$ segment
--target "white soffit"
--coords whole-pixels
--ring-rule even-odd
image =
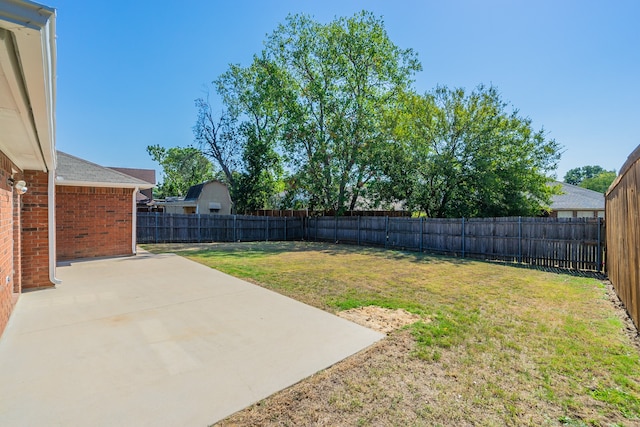
[[[14,0],[0,0],[0,130],[0,149],[22,170],[43,170],[56,169],[55,145],[55,10],[31,2]]]

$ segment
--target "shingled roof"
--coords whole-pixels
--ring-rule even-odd
[[[201,193],[204,186],[207,182],[197,184],[190,187],[184,199],[186,201],[194,201],[198,199]]]
[[[156,174],[154,169],[129,168],[117,167],[112,167],[108,167],[108,168],[116,171],[150,183],[155,185],[156,181]]]
[[[560,185],[562,194],[552,196],[551,209],[556,211],[561,210],[604,210],[605,206],[604,194],[598,192],[569,184],[560,182],[555,182],[554,185]]]
[[[56,185],[84,186],[126,188],[134,188],[145,189],[153,187],[153,184],[136,178],[126,174],[116,171],[59,151],[57,151]]]

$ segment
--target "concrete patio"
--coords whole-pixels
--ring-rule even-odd
[[[56,288],[23,294],[0,341],[0,426],[46,425],[52,426],[207,426],[365,348],[382,338],[381,334],[175,255],[154,255],[143,252],[135,257],[76,262],[58,268],[58,276],[64,283]]]

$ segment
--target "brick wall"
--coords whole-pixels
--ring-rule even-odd
[[[24,177],[29,191],[22,196],[22,211],[21,215],[22,229],[21,243],[22,249],[22,289],[54,286],[49,279],[49,250],[48,227],[48,173],[40,171],[24,171]]]
[[[65,260],[109,256],[132,255],[132,231],[133,189],[65,186],[56,186],[56,248],[58,260]]]
[[[12,169],[18,170],[4,154],[0,151],[0,335],[2,334],[20,292],[19,245],[14,245],[14,236],[19,233],[20,203],[20,196],[14,193],[8,181],[12,174]],[[13,178],[22,179],[21,175],[17,173]]]

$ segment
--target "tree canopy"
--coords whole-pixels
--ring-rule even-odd
[[[388,124],[393,128],[393,137],[383,149],[391,155],[381,157],[383,176],[377,183],[379,197],[384,200],[393,199],[405,202],[409,209],[423,212],[430,217],[483,217],[539,214],[549,202],[553,189],[548,184],[547,173],[555,169],[559,156],[559,145],[553,140],[547,139],[544,130],[533,130],[530,119],[519,116],[517,110],[510,110],[495,88],[480,86],[469,94],[463,89],[450,89],[441,86],[424,95],[409,93],[405,95],[400,112],[393,112]]]
[[[617,174],[615,170],[608,171],[600,166],[593,165],[570,169],[564,176],[564,182],[575,185],[595,191],[605,193],[616,178]]]
[[[391,42],[380,19],[365,11],[350,18],[340,18],[324,26],[303,15],[288,16],[286,24],[279,26],[267,40],[264,56],[281,71],[281,78],[274,82],[280,89],[276,102],[284,107],[283,125],[281,134],[282,152],[293,177],[294,190],[300,193],[311,209],[342,211],[354,208],[363,187],[374,176],[372,156],[376,153],[375,146],[383,140],[382,111],[392,105],[399,94],[409,86],[413,74],[421,68],[413,51],[401,49]]]
[[[207,99],[197,99],[198,116],[194,128],[195,140],[202,152],[218,166],[228,184],[238,212],[266,208],[306,207],[313,210],[331,210],[337,214],[363,204],[382,206],[401,201],[410,210],[435,217],[535,215],[547,206],[553,189],[547,184],[560,156],[560,146],[542,130],[533,129],[531,120],[502,100],[496,88],[481,86],[472,91],[439,87],[423,95],[416,94],[412,88],[413,76],[422,68],[414,51],[396,46],[390,39],[380,18],[364,11],[347,18],[338,18],[324,25],[304,15],[291,15],[267,37],[264,49],[254,56],[250,66],[233,65],[213,82],[224,107],[215,115]]]
[[[590,165],[571,169],[565,174],[564,178],[564,182],[570,184],[575,185],[579,185],[583,180],[593,178],[603,172],[608,172],[600,166],[594,165]]]
[[[193,147],[173,147],[167,149],[158,145],[147,146],[147,151],[154,161],[158,162],[162,168],[162,181],[154,190],[154,197],[164,198],[170,196],[185,196],[189,188],[194,185],[210,180],[214,178],[213,167],[209,160],[203,155],[201,151]]]

